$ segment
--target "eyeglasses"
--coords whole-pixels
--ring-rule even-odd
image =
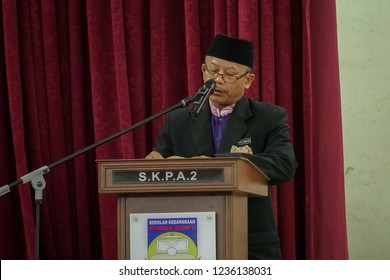
[[[205,68],[204,69],[205,74],[211,78],[216,79],[219,77],[217,76],[221,76],[224,82],[233,84],[234,83],[235,83],[240,79],[249,73],[250,71],[248,70],[243,74],[239,76],[237,76],[226,74],[220,74],[218,71],[209,69],[206,64],[204,64]]]

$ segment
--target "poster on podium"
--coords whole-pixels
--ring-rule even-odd
[[[147,260],[216,260],[216,212],[186,212],[184,213],[144,213],[130,214],[130,259]]]

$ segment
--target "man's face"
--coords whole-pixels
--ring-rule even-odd
[[[217,108],[221,109],[240,100],[244,93],[245,89],[249,88],[254,79],[255,75],[251,73],[248,73],[248,67],[244,65],[225,60],[210,56],[206,56],[205,62],[201,67],[204,82],[212,78],[213,73],[218,73],[224,75],[228,75],[238,77],[245,75],[238,79],[233,79],[235,83],[229,83],[224,81],[221,75],[215,78],[216,84],[216,88],[213,94],[209,97],[211,102],[215,104]]]

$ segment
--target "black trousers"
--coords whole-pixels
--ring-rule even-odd
[[[280,243],[279,242],[276,242],[272,243],[267,243],[253,244],[249,244],[248,249],[248,259],[251,260],[281,260],[282,258],[281,254]]]

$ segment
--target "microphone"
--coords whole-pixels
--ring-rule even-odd
[[[196,116],[200,113],[208,99],[209,95],[211,95],[216,87],[216,83],[214,79],[208,79],[204,84],[196,93],[192,109],[191,108],[190,115],[192,116]]]

